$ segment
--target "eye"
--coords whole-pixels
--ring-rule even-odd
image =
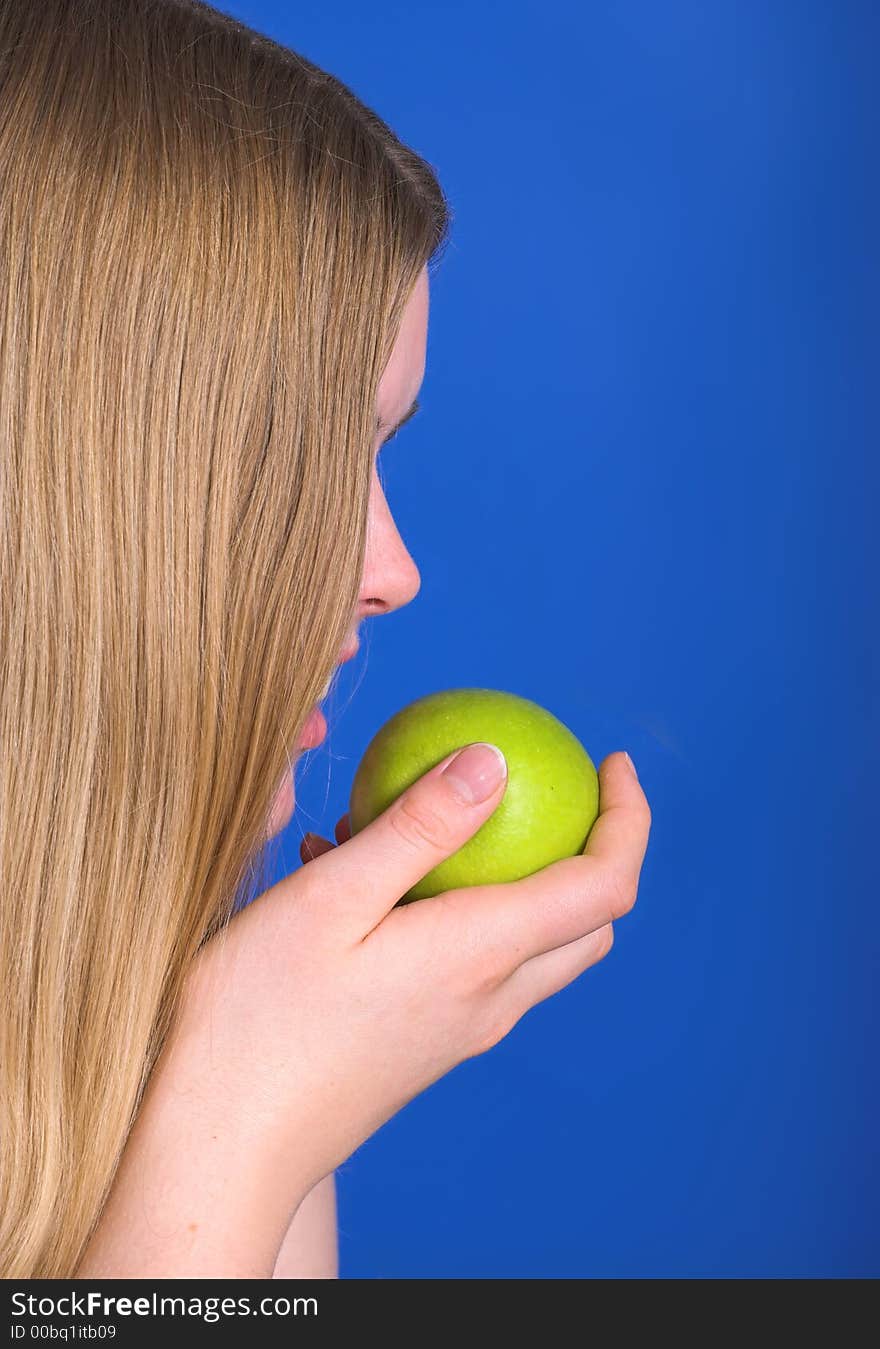
[[[409,409],[397,424],[380,443],[379,450],[389,443],[420,409],[421,406],[416,398]]]
[[[387,435],[379,444],[375,457],[378,462],[380,456],[384,448],[392,441],[396,438],[400,431],[399,427]]]

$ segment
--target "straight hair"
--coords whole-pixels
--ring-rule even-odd
[[[192,958],[260,888],[267,815],[311,706],[319,697],[354,620],[364,562],[377,388],[420,271],[438,262],[452,215],[433,169],[331,73],[199,0],[0,0],[0,877],[0,1275],[6,1278],[72,1278],[103,1209],[148,1079],[172,1024]]]

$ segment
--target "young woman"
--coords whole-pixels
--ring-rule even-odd
[[[504,762],[490,746],[465,747],[436,766],[358,836],[304,845],[302,869],[260,892],[262,846],[291,818],[295,755],[322,737],[319,702],[337,665],[355,651],[360,622],[410,602],[420,579],[393,523],[376,473],[379,444],[409,412],[424,377],[430,273],[448,234],[449,212],[433,170],[330,74],[194,0],[0,0],[0,875],[0,1275],[17,1277],[262,1277],[336,1273],[333,1169],[407,1101],[457,1063],[494,1045],[530,1007],[568,983],[609,951],[613,922],[634,904],[651,812],[626,755],[613,753],[600,767],[600,812],[585,852],[514,884],[478,887],[395,908],[401,894],[478,829],[504,796]]]

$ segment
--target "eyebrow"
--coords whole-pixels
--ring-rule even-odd
[[[415,399],[408,410],[387,433],[383,440],[383,444],[392,438],[402,426],[414,416],[419,411],[421,406],[417,398]],[[382,430],[383,424],[382,418],[380,416],[377,420],[375,429],[377,434]]]

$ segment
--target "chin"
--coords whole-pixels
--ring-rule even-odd
[[[292,771],[286,774],[272,804],[266,834],[267,839],[272,838],[284,829],[290,821],[293,815],[295,807],[295,796]]]

